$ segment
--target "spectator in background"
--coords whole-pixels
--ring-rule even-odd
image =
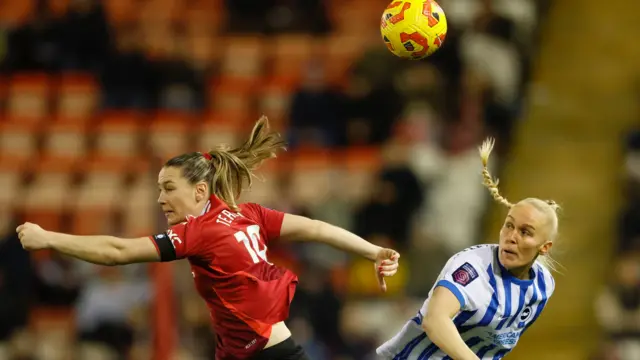
[[[107,108],[125,109],[129,108],[138,109],[150,109],[153,104],[153,97],[152,93],[153,87],[152,81],[153,75],[150,71],[151,63],[146,59],[142,50],[139,29],[133,25],[118,27],[115,33],[115,46],[111,48],[109,53],[104,60],[104,65],[100,73],[103,95],[103,106]]]
[[[40,260],[36,265],[36,288],[37,296],[40,305],[65,307],[73,305],[78,296],[82,283],[81,278],[77,272],[74,265],[74,261],[67,257],[56,253],[52,253],[48,258]]]
[[[634,252],[640,255],[640,131],[633,131],[628,138],[627,143],[627,153],[625,162],[627,175],[626,193],[624,197],[626,202],[621,214],[619,233],[619,244],[618,249],[620,253]]]
[[[159,59],[154,63],[155,72],[154,77],[157,81],[156,86],[158,106],[160,109],[183,111],[196,111],[204,108],[205,79],[189,64],[188,42],[184,29],[180,28],[173,32],[173,39],[167,41],[171,41],[170,50],[166,58]]]
[[[595,305],[596,315],[602,328],[606,331],[608,337],[620,354],[622,359],[635,359],[640,358],[640,262],[636,256],[624,256],[617,260],[614,268],[613,281],[599,294]]]
[[[385,167],[379,175],[370,199],[355,215],[355,228],[357,233],[366,238],[377,236],[384,238],[398,248],[405,249],[409,239],[409,231],[414,212],[419,208],[423,201],[424,191],[417,177],[408,165],[408,149],[404,145],[389,143],[385,150]]]
[[[290,146],[295,147],[303,145],[330,146],[337,144],[338,140],[335,135],[341,132],[339,130],[342,125],[341,98],[339,93],[328,87],[325,70],[320,62],[313,61],[308,64],[300,87],[295,93],[292,98],[290,114]]]
[[[11,231],[0,240],[0,341],[5,341],[13,335],[15,331],[26,326],[30,309],[32,304],[34,274],[29,254],[23,250],[16,235]]]
[[[256,2],[252,0],[228,0],[224,2],[229,14],[228,32],[249,32],[272,33],[296,32],[316,34],[326,34],[330,29],[330,24],[327,13],[325,2],[321,0],[265,0]]]
[[[54,19],[49,9],[47,2],[43,0],[36,1],[33,17],[28,23],[18,26],[11,24],[7,32],[6,43],[6,53],[1,65],[2,71],[8,73],[20,71],[53,71],[58,70],[63,49],[61,48],[62,30],[59,19]]]
[[[61,44],[65,60],[63,65],[65,69],[74,70],[98,70],[101,66],[109,51],[110,41],[110,34],[105,12],[101,3],[96,0],[70,0],[68,11],[61,23]]]
[[[133,344],[135,332],[130,320],[133,313],[137,308],[146,304],[151,296],[151,291],[147,283],[138,281],[132,281],[123,277],[122,269],[114,267],[100,267],[98,275],[87,282],[82,291],[77,304],[77,323],[80,340],[105,344],[117,352],[120,356],[125,357],[129,352]]]

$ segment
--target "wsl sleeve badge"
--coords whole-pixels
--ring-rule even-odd
[[[469,284],[479,276],[478,273],[472,265],[466,262],[452,273],[452,277],[454,282],[463,286],[467,286]]]

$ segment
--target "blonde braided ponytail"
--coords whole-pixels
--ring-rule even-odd
[[[508,200],[499,193],[498,185],[499,181],[496,177],[495,181],[488,170],[488,163],[489,157],[493,149],[495,142],[494,138],[488,137],[482,144],[479,148],[479,152],[482,162],[483,168],[482,172],[483,178],[483,184],[489,191],[494,200],[504,205],[510,209],[513,205]]]

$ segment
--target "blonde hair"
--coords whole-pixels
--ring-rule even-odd
[[[285,150],[285,143],[277,132],[270,132],[268,117],[262,116],[255,124],[247,140],[240,147],[232,148],[225,144],[217,146],[216,148],[205,153],[194,152],[181,155],[169,160],[164,167],[180,167],[183,175],[192,185],[204,180],[210,187],[210,191],[226,204],[232,210],[239,211],[237,200],[245,187],[250,188],[253,182],[254,172],[265,160],[276,157],[278,150]]]
[[[483,184],[489,191],[493,199],[497,202],[511,209],[515,205],[508,201],[505,197],[500,194],[498,186],[499,179],[494,179],[490,173],[488,167],[489,158],[495,144],[495,138],[488,137],[479,148],[479,152],[482,162],[483,167],[482,172],[483,180]],[[525,203],[530,204],[540,211],[545,214],[549,222],[549,241],[555,241],[558,234],[558,215],[562,208],[553,200],[543,200],[536,198],[525,198],[516,204]],[[555,272],[559,272],[558,268],[563,266],[551,256],[551,250],[545,254],[540,256],[537,260],[548,269]]]

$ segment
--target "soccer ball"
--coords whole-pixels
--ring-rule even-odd
[[[383,13],[380,26],[382,38],[389,50],[395,55],[401,58],[416,60],[428,57],[440,48],[445,39],[447,31],[447,23],[445,14],[440,5],[433,0],[395,0],[390,3]]]

